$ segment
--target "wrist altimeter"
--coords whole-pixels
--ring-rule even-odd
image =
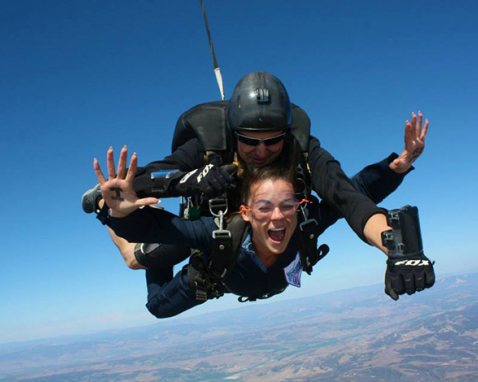
[[[381,236],[383,245],[389,250],[388,254],[389,258],[418,258],[424,256],[418,213],[418,207],[407,205],[398,209],[388,210],[387,219],[388,225],[393,229],[382,232]]]

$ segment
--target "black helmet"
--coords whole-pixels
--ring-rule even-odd
[[[278,78],[271,74],[266,72],[253,72],[246,75],[239,81],[234,90],[228,105],[228,119],[229,125],[233,131],[273,131],[282,130],[290,128],[292,118],[291,107],[287,91],[282,83]]]

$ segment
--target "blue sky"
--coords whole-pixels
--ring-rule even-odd
[[[22,1],[0,4],[0,148],[3,178],[0,196],[3,203],[0,224],[2,243],[0,253],[0,342],[78,333],[155,322],[144,307],[146,294],[143,271],[129,271],[110,242],[106,231],[93,217],[82,212],[80,204],[81,193],[95,183],[91,160],[96,156],[104,163],[106,148],[111,145],[118,150],[124,144],[138,153],[140,165],[167,155],[176,119],[182,111],[199,103],[219,99],[198,1]],[[477,175],[474,154],[478,140],[478,93],[475,88],[478,81],[478,4],[474,1],[399,0],[355,2],[330,0],[324,1],[247,0],[231,2],[206,1],[210,25],[228,96],[239,77],[253,70],[271,71],[284,81],[292,101],[302,106],[312,118],[313,132],[351,175],[366,165],[402,149],[404,123],[412,111],[422,110],[431,122],[425,153],[399,190],[381,205],[392,209],[407,204],[419,206],[425,252],[436,261],[437,274],[478,270],[475,239],[478,211],[476,201]],[[332,252],[308,278],[304,275],[302,289],[291,288],[278,298],[290,298],[383,281],[385,258],[377,251],[363,244],[342,221],[323,235]],[[198,313],[241,305],[232,297],[211,302],[191,312]],[[162,202],[176,211],[176,200]],[[407,297],[398,302],[406,305]]]

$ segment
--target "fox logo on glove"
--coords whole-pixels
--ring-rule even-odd
[[[429,260],[421,259],[415,259],[413,260],[404,260],[395,262],[395,265],[416,266],[426,266],[430,265],[430,261]]]
[[[214,167],[214,165],[213,164],[209,164],[205,166],[201,172],[197,177],[197,183],[200,183],[204,177],[208,174],[210,169]]]

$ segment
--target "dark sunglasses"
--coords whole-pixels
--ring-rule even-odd
[[[276,144],[282,141],[285,137],[287,133],[288,132],[283,132],[283,133],[277,136],[269,138],[255,138],[243,135],[236,132],[235,134],[239,142],[243,143],[250,146],[257,146],[261,143],[264,143],[265,146],[271,146]]]

